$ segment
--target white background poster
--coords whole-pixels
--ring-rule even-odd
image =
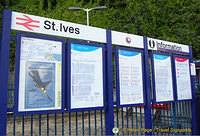
[[[196,68],[195,63],[190,63],[190,67],[191,73],[192,76],[196,76]]]
[[[62,67],[62,42],[40,39],[35,38],[21,37],[20,63],[19,82],[18,108],[19,112],[25,111],[48,110],[61,109],[61,89],[62,91],[61,85],[62,79],[61,81]]]
[[[120,105],[135,104],[140,104],[144,102],[143,93],[143,86],[142,67],[142,63],[141,54],[140,52],[128,51],[123,50],[119,50],[119,72],[120,90]]]
[[[171,57],[169,56],[154,54],[153,55],[154,64],[155,82],[155,88],[156,98],[156,102],[169,101],[170,101],[174,100],[173,91],[172,78],[171,61]]]
[[[176,75],[177,91],[177,99],[179,100],[192,99],[191,88],[190,72],[189,67],[189,59],[185,58],[175,57],[175,65]]]
[[[102,53],[103,51],[101,47],[88,46],[84,45],[76,44],[71,44],[71,109],[81,108],[102,107],[104,106],[103,97],[103,66]]]

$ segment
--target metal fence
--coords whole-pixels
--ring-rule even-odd
[[[7,121],[7,135],[55,135],[105,135],[105,114],[104,110],[85,111],[79,112],[69,112],[50,114],[15,116],[12,114],[14,99],[14,73],[10,71],[9,78],[8,112]],[[191,102],[186,102],[170,103],[166,104],[152,105],[152,130],[145,130],[145,125],[144,110],[143,106],[137,107],[118,108],[114,107],[114,125],[120,129],[118,135],[145,135],[145,132],[150,132],[152,131],[153,135],[191,135],[192,125],[191,106]]]
[[[101,135],[105,135],[105,114],[104,110],[85,111],[79,112],[69,112],[50,114],[30,115],[16,116],[12,114],[14,102],[14,72],[9,72],[9,89],[8,102],[7,129],[7,135],[48,135]],[[117,108],[115,106],[114,110],[115,124],[120,130],[119,135],[123,134],[127,135],[133,135],[144,134],[144,132],[137,131],[144,127],[144,112],[143,107],[139,107]]]
[[[160,104],[156,106],[156,107],[152,109],[152,118],[153,134],[156,135],[191,135],[192,129],[192,125],[191,106],[191,102],[187,101],[189,102],[185,102],[171,103],[162,105]]]

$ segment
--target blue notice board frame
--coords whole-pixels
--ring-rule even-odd
[[[16,49],[16,61],[15,70],[16,68],[15,77],[15,82],[14,103],[14,114],[17,115],[25,115],[38,114],[55,113],[64,112],[65,104],[65,87],[64,82],[65,84],[65,39],[63,39],[51,37],[44,36],[32,34],[18,32],[17,34]],[[19,96],[19,82],[20,66],[21,42],[21,37],[35,38],[38,39],[46,40],[57,41],[62,43],[62,80],[61,84],[62,88],[61,93],[62,94],[61,97],[61,109],[57,109],[43,110],[25,111],[18,111],[18,107],[19,103],[18,104]]]
[[[116,80],[116,101],[117,107],[123,107],[138,106],[144,106],[146,102],[145,95],[146,97],[145,90],[145,76],[144,72],[145,74],[144,65],[144,57],[143,59],[144,51],[142,50],[134,49],[130,48],[120,47],[117,46],[115,49],[115,66],[116,72],[115,70]],[[143,86],[143,103],[131,104],[125,104],[121,105],[120,102],[120,86],[119,71],[119,53],[118,51],[120,50],[129,51],[141,53],[142,68],[142,72]]]
[[[192,95],[192,81],[191,74],[190,61],[190,57],[188,56],[174,55],[173,56],[173,62],[174,76],[175,91],[175,101],[178,102],[188,101],[192,101],[192,99],[193,98],[189,99],[178,100],[177,86],[176,75],[176,70],[175,61],[175,57],[183,58],[188,59],[189,63],[189,70],[190,78],[191,92],[191,97]]]
[[[66,65],[67,69],[67,94],[66,99],[67,97],[66,108],[68,112],[71,112],[85,111],[94,110],[105,110],[106,108],[106,86],[105,69],[105,45],[92,43],[83,42],[71,40],[67,40],[67,67]],[[102,48],[102,60],[103,66],[102,64],[103,68],[103,106],[95,107],[78,108],[73,108],[72,110],[71,105],[71,44],[76,44],[88,46],[93,46]]]
[[[166,103],[175,102],[175,97],[176,95],[174,89],[175,91],[174,79],[173,72],[174,74],[173,65],[173,58],[171,54],[160,53],[156,52],[151,52],[150,56],[151,60],[151,64],[152,78],[152,82],[153,96],[153,103],[156,104]],[[156,89],[155,78],[154,63],[154,59],[153,55],[155,54],[158,55],[169,56],[171,59],[171,67],[172,81],[173,95],[173,100],[169,101],[165,101],[157,102],[156,99],[156,92],[155,87]]]

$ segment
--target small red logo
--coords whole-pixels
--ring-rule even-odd
[[[126,41],[129,45],[131,42],[131,38],[130,37],[126,37]]]
[[[30,30],[34,31],[31,27],[39,28],[39,26],[37,25],[33,25],[30,23],[40,23],[40,21],[37,21],[32,19],[28,16],[27,15],[23,15],[25,18],[16,17],[17,20],[27,21],[23,23],[16,22],[17,25],[21,25],[25,27]]]

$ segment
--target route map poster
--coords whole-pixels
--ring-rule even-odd
[[[192,99],[191,85],[190,72],[189,65],[190,67],[189,60],[188,58],[175,57],[175,66],[176,76],[177,92],[177,100],[185,100]]]
[[[20,54],[20,60],[19,79],[19,83],[18,106],[18,112],[32,111],[49,110],[54,110],[61,109],[61,101],[62,89],[61,85],[62,79],[61,80],[62,74],[61,76],[62,70],[62,42],[50,40],[34,38],[26,37],[21,37]]]
[[[104,105],[103,90],[103,52],[102,47],[91,46],[79,44],[75,44],[73,43],[69,46],[71,46],[71,78],[71,88],[70,95],[71,93],[70,104],[70,109],[77,109],[97,107],[103,107]]]
[[[118,58],[119,64],[119,91],[118,89],[119,100],[117,100],[120,105],[140,104],[144,103],[143,85],[142,62],[142,57],[141,52],[130,51],[126,50],[118,50],[118,54],[119,54]],[[119,102],[120,100],[120,104]]]
[[[153,54],[154,71],[155,83],[155,97],[156,102],[172,101],[174,100],[173,89],[172,75],[171,58],[170,56],[157,54]]]

